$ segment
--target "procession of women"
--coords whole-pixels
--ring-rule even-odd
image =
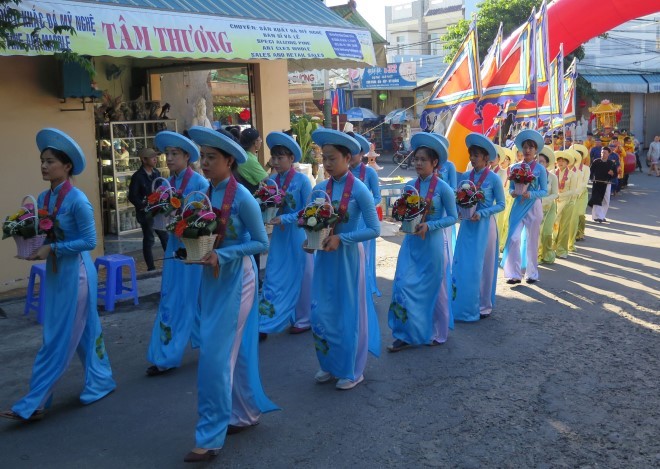
[[[381,229],[376,207],[381,201],[378,175],[361,160],[370,150],[370,142],[361,135],[319,128],[311,136],[320,149],[327,179],[312,188],[309,178],[295,169],[303,154],[294,137],[274,131],[265,138],[271,154],[271,171],[251,193],[234,175],[254,155],[229,132],[193,126],[186,136],[165,130],[155,137],[156,149],[165,154],[172,177],[145,200],[146,209],[168,205],[168,241],[163,264],[161,296],[146,354],[148,377],[165,375],[178,368],[189,345],[198,350],[198,418],[194,448],[184,457],[186,462],[208,461],[219,453],[226,436],[257,426],[262,414],[279,409],[267,396],[259,374],[259,342],[276,333],[307,334],[319,365],[309,376],[320,385],[332,382],[337,390],[348,391],[365,381],[369,355],[380,357],[382,336],[373,296],[381,296],[376,278],[376,241]],[[541,282],[538,265],[566,258],[583,238],[589,179],[595,180],[591,201],[595,217],[602,217],[607,185],[613,174],[606,146],[590,172],[588,148],[580,144],[555,152],[536,130],[524,130],[516,135],[512,149],[496,146],[484,135],[472,133],[464,140],[470,161],[467,172],[456,172],[447,139],[436,133],[418,133],[411,139],[412,159],[417,176],[408,182],[392,208],[403,234],[386,322],[392,339],[385,349],[391,354],[413,347],[443,345],[457,323],[481,321],[496,313],[497,268],[502,267],[508,285]],[[85,383],[79,398],[84,405],[94,403],[116,389],[96,306],[97,275],[89,253],[96,245],[94,214],[86,195],[74,186],[72,177],[85,169],[86,159],[78,144],[63,132],[48,127],[36,134],[42,177],[50,186],[38,199],[34,211],[57,226],[27,260],[46,260],[47,293],[42,346],[35,360],[28,393],[0,416],[24,422],[44,419],[53,399],[54,389],[77,351],[84,369]],[[268,253],[261,289],[255,255]],[[253,129],[249,149],[257,151],[262,139]],[[191,168],[198,161],[203,176]]]

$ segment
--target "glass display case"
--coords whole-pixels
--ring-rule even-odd
[[[103,217],[104,234],[122,234],[140,229],[135,213],[135,207],[128,201],[128,192],[131,176],[140,168],[141,164],[138,154],[141,149],[147,147],[155,148],[154,143],[154,136],[160,131],[165,130],[178,131],[176,120],[150,120],[146,121],[126,121],[97,124],[97,145],[101,202]],[[166,165],[165,156],[161,154],[159,158],[158,169],[163,177],[169,177],[169,171]]]

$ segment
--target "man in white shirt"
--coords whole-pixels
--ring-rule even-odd
[[[655,174],[655,176],[660,177],[660,136],[656,135],[653,142],[650,145],[647,155],[647,160],[649,160],[649,176]]]

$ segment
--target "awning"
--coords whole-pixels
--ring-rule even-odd
[[[376,61],[371,35],[368,30],[357,28],[334,13],[318,0],[227,0],[219,1],[197,0],[108,0],[84,1],[52,0],[24,0],[16,8],[21,11],[25,26],[18,31],[25,41],[34,27],[42,28],[40,34],[58,42],[64,47],[83,55],[147,58],[247,60],[267,60],[288,59],[291,70],[303,69],[366,66],[374,65]],[[57,24],[73,26],[77,34],[54,34],[48,29]],[[0,51],[0,55],[40,55],[38,51],[18,49]]]
[[[607,75],[581,74],[580,75],[591,84],[593,88],[600,92],[644,93],[648,93],[648,83],[642,76],[637,74],[619,75]]]
[[[649,86],[649,93],[659,93],[660,91],[660,74],[656,74],[648,75],[646,74],[641,76],[648,82]]]

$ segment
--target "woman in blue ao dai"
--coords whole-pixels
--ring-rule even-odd
[[[272,333],[281,332],[289,326],[289,332],[296,334],[310,330],[311,286],[314,260],[313,255],[300,249],[305,240],[304,230],[298,225],[298,212],[309,201],[312,188],[308,177],[293,168],[293,164],[301,159],[301,149],[293,138],[281,132],[272,132],[265,139],[271,151],[270,163],[276,174],[273,178],[278,187],[286,193],[284,204],[278,212],[278,216],[271,220],[270,224],[274,225],[259,307],[260,318],[259,333]]]
[[[197,302],[192,300],[199,290],[202,272],[201,266],[184,264],[181,260],[175,258],[175,254],[184,244],[170,231],[163,266],[161,290],[161,299],[152,331],[147,357],[152,364],[146,371],[148,376],[156,376],[180,366],[185,349],[190,340],[194,321],[198,311]],[[166,154],[166,162],[172,176],[169,181],[171,186],[185,197],[194,191],[206,192],[209,182],[202,176],[191,169],[189,164],[199,160],[199,151],[196,145],[186,137],[171,131],[162,131],[156,135],[154,142],[158,149]],[[193,337],[193,346],[196,341]],[[198,196],[192,195],[198,200]]]
[[[351,132],[346,133],[356,139],[360,145],[360,152],[352,157],[350,165],[350,169],[354,176],[360,179],[367,187],[373,196],[374,202],[376,206],[380,203],[381,198],[378,175],[372,167],[364,164],[363,159],[364,155],[368,154],[370,150],[370,142],[362,135]],[[369,287],[372,293],[380,297],[381,293],[377,286],[376,265],[376,239],[371,239],[363,243],[366,258]],[[362,219],[360,228],[367,227]]]
[[[256,425],[262,413],[278,409],[264,394],[259,373],[258,356],[258,329],[259,325],[257,268],[253,255],[268,250],[268,240],[259,206],[252,194],[232,176],[233,169],[247,160],[246,152],[227,134],[196,126],[188,130],[191,138],[201,146],[201,167],[211,184],[207,193],[218,219],[214,249],[201,260],[203,271],[199,298],[200,311],[196,334],[199,339],[198,388],[198,421],[196,429],[196,447],[185,456],[184,462],[197,462],[212,459],[224,445],[226,434],[236,433]]]
[[[371,194],[365,185],[348,170],[351,157],[360,151],[360,146],[355,139],[343,133],[327,129],[319,129],[312,134],[312,138],[322,149],[324,167],[331,178],[318,184],[312,193],[312,197],[327,193],[341,219],[334,227],[333,232],[324,242],[324,249],[316,252],[313,281],[311,318],[312,330],[320,368],[315,377],[316,382],[325,383],[337,378],[336,388],[342,390],[350,389],[362,382],[367,359],[367,350],[378,357],[380,346],[380,335],[376,313],[371,294],[368,290],[365,254],[361,243],[379,236],[380,226]],[[365,228],[359,228],[360,217],[364,218]]]
[[[49,240],[31,256],[29,260],[46,260],[45,297],[45,309],[43,321],[43,344],[35,359],[28,393],[8,411],[0,412],[0,417],[24,421],[40,420],[52,401],[53,388],[67,369],[76,351],[81,361],[84,372],[84,387],[80,396],[82,404],[89,404],[103,398],[116,388],[106,351],[97,308],[97,274],[89,252],[96,247],[96,235],[93,208],[84,193],[71,185],[70,176],[80,174],[85,168],[85,157],[77,143],[67,135],[56,129],[43,129],[37,135],[37,145],[41,153],[41,170],[43,179],[51,184],[49,189],[38,196],[38,207],[46,210],[55,217],[58,230],[56,239]]]
[[[454,259],[452,292],[453,296],[452,307],[454,318],[459,321],[473,322],[490,315],[495,304],[495,296],[499,248],[498,237],[498,229],[495,215],[504,210],[505,205],[504,192],[500,177],[489,168],[489,161],[496,160],[497,152],[493,144],[483,135],[472,133],[465,139],[473,169],[463,174],[459,179],[459,189],[463,183],[469,185],[468,181],[472,181],[484,194],[484,199],[477,204],[476,210],[472,218],[461,220]]]
[[[399,253],[393,286],[392,297],[388,315],[388,321],[395,339],[392,345],[388,347],[388,352],[397,352],[413,345],[438,345],[447,341],[451,318],[450,310],[444,302],[449,301],[441,293],[438,284],[445,284],[445,228],[454,224],[458,218],[454,199],[454,193],[448,184],[438,178],[435,171],[439,161],[447,158],[447,148],[434,134],[420,133],[412,137],[411,144],[414,152],[412,157],[418,176],[414,186],[420,196],[426,200],[427,207],[421,223],[417,227],[415,233],[406,235]]]

